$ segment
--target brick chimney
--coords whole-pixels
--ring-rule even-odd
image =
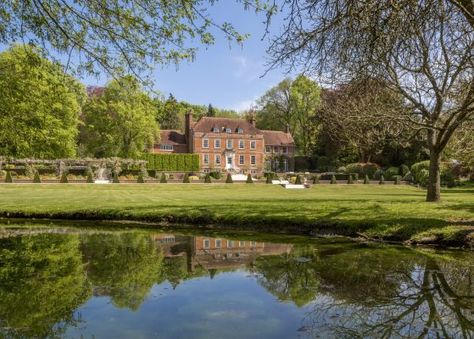
[[[193,114],[192,109],[185,114],[185,134],[188,151],[190,153],[192,153],[193,149],[192,144],[192,133],[191,128],[193,124]]]

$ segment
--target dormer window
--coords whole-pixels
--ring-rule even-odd
[[[237,131],[239,134],[243,134],[243,129],[242,128],[238,128]]]
[[[217,127],[213,127],[212,130],[212,132],[217,133],[219,133],[219,128]]]
[[[226,133],[230,133],[233,131],[229,128],[227,128],[225,129]]]

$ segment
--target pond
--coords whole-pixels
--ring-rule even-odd
[[[173,233],[162,230],[145,230],[88,226],[80,227],[63,224],[0,224],[0,337],[135,338],[292,338],[321,337],[474,337],[474,253],[465,251],[448,251],[356,242],[341,238],[313,239],[259,234],[191,233]]]

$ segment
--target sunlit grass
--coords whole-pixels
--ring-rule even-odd
[[[3,216],[10,215],[32,217],[103,219],[123,219],[159,222],[164,221],[199,224],[208,223],[250,227],[256,229],[281,231],[308,232],[312,230],[352,235],[359,234],[370,237],[397,240],[418,240],[433,237],[437,239],[458,239],[457,235],[472,232],[474,228],[474,188],[470,187],[443,190],[441,203],[425,203],[425,190],[405,185],[315,185],[309,190],[286,190],[277,185],[217,184],[116,184],[104,185],[82,184],[1,184],[0,189],[0,212]]]

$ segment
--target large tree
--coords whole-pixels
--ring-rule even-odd
[[[111,81],[104,89],[91,94],[83,110],[83,125],[81,139],[86,154],[98,157],[109,157],[113,156],[128,157],[135,157],[146,151],[152,146],[158,135],[158,129],[155,119],[155,109],[149,96],[142,89],[139,83],[135,78],[128,76],[120,79]]]
[[[52,158],[71,157],[75,155],[76,147],[77,127],[81,101],[85,98],[85,92],[82,85],[71,77],[65,74],[60,66],[51,62],[42,56],[42,52],[39,49],[24,45],[14,45],[7,51],[0,53],[0,155],[23,157]]]
[[[403,96],[410,108],[404,118],[413,128],[426,131],[426,143],[430,153],[430,173],[426,201],[440,201],[440,159],[447,144],[457,129],[474,115],[474,7],[471,0],[431,0],[423,1],[403,0],[399,1],[299,0],[283,0],[288,12],[281,35],[274,38],[269,48],[271,66],[286,65],[291,69],[302,68],[330,78],[348,76],[371,75],[383,78],[393,91]]]
[[[389,149],[402,149],[410,146],[410,140],[415,137],[407,127],[403,119],[406,109],[402,97],[391,91],[380,79],[366,78],[364,79],[355,79],[347,84],[338,86],[334,89],[326,89],[323,98],[323,104],[318,119],[322,125],[321,133],[326,134],[331,139],[331,143],[343,143],[356,150],[360,162],[367,162],[376,161],[377,157]]]
[[[89,72],[106,71],[117,76],[131,73],[137,75],[144,70],[149,70],[153,64],[177,63],[181,60],[194,60],[197,45],[212,45],[215,41],[216,32],[221,32],[228,40],[241,43],[247,36],[239,34],[229,22],[218,22],[209,16],[207,11],[217,0],[144,1],[140,0],[114,0],[108,1],[70,0],[27,0],[23,1],[6,0],[2,2],[0,13],[0,43],[7,44],[18,41],[24,41],[35,45],[47,47],[51,57],[55,56],[72,70]],[[262,9],[257,0],[243,0],[245,9],[252,4]]]
[[[312,128],[313,122],[320,105],[320,88],[314,81],[303,75],[299,75],[295,80],[285,79],[277,85],[269,90],[259,99],[257,103],[260,108],[257,114],[257,127],[266,129],[284,130],[288,126],[295,140],[298,150],[301,154],[308,155],[310,151],[314,135]]]

